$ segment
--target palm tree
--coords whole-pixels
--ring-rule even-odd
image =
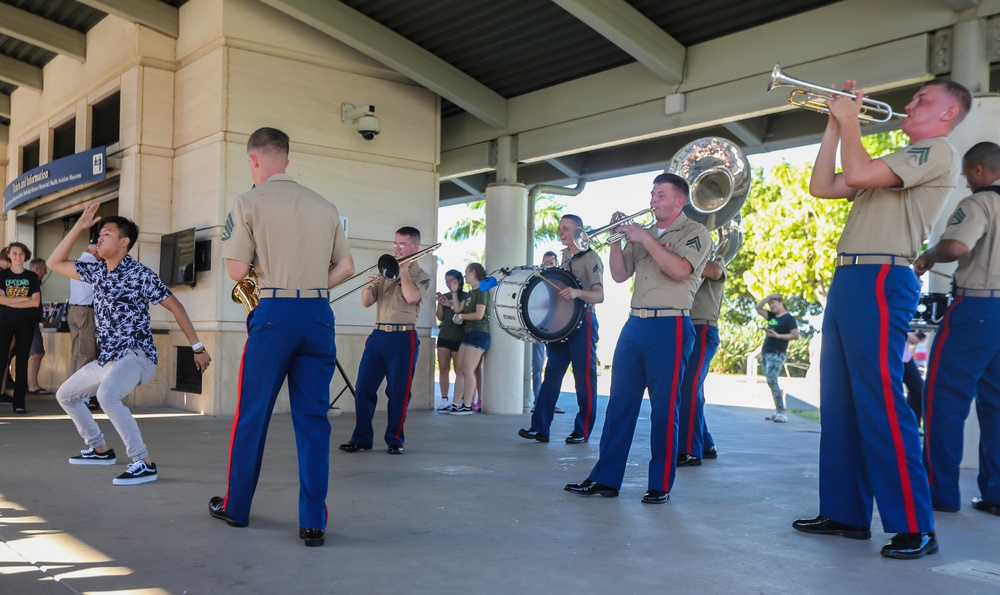
[[[558,238],[558,224],[566,205],[555,201],[554,195],[539,195],[536,201],[535,216],[535,245]],[[445,239],[452,241],[463,241],[485,233],[485,200],[471,202],[468,207],[474,211],[471,215],[456,222],[445,233]]]

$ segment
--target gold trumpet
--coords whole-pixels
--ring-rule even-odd
[[[331,300],[330,303],[334,303],[356,292],[381,279],[392,281],[398,279],[402,265],[408,265],[414,261],[433,252],[443,244],[438,243],[408,256],[398,259],[390,254],[383,254],[374,265],[337,284],[336,287],[349,283],[362,276],[366,276],[372,271],[377,269],[379,274],[378,278],[368,280],[360,285]]]
[[[260,297],[260,286],[259,279],[251,264],[247,277],[237,282],[231,291],[231,298],[234,302],[242,304],[246,310],[247,314],[253,311],[258,305]]]
[[[799,80],[791,77],[782,72],[780,64],[776,64],[772,71],[767,89],[768,92],[778,87],[793,87],[788,99],[788,103],[794,106],[826,114],[830,113],[827,104],[827,100],[837,97],[855,98],[855,94],[850,92],[834,90]],[[864,97],[862,101],[862,110],[859,114],[859,119],[863,124],[888,122],[893,118],[905,118],[907,114],[894,112],[888,103],[883,102]]]
[[[610,244],[620,241],[626,237],[625,233],[614,231],[618,226],[633,223],[637,219],[653,212],[653,208],[649,208],[626,217],[622,217],[609,224],[599,228],[587,231],[579,227],[574,229],[573,234],[573,242],[577,248],[584,251],[591,248],[598,249]],[[612,233],[603,241],[596,239],[595,236],[610,232]]]

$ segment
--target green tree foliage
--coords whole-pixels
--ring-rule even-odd
[[[805,320],[808,316],[819,314],[825,305],[835,266],[836,245],[852,204],[845,200],[825,200],[812,197],[807,190],[812,168],[811,164],[798,166],[783,161],[766,172],[759,168],[754,171],[751,190],[742,211],[744,232],[743,248],[728,268],[720,328],[721,343],[713,369],[738,371],[733,367],[763,340],[763,332],[756,329],[760,320],[753,308],[759,298],[774,292],[783,294],[789,309],[799,322],[803,339],[790,344],[789,361],[807,362],[807,341],[814,331]],[[863,136],[863,144],[874,158],[906,145],[905,135],[898,131]]]
[[[535,208],[535,245],[558,238],[558,224],[566,205],[556,201],[555,195],[541,195],[536,199]],[[473,211],[469,216],[454,223],[445,233],[445,239],[452,241],[462,241],[484,234],[486,229],[485,212],[486,200],[470,202],[468,207]]]

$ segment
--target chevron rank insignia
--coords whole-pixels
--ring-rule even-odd
[[[953,214],[949,220],[947,225],[957,225],[963,222],[966,217],[963,208],[959,207]]]
[[[692,238],[685,243],[686,246],[695,250],[696,251],[700,252],[702,247],[701,246],[700,238],[696,236]]]
[[[906,150],[907,159],[914,165],[919,166],[924,165],[928,159],[930,151],[930,147],[911,147]]]
[[[599,272],[600,266],[597,264],[595,264],[592,270],[592,272],[596,274],[597,273]]]
[[[231,237],[234,227],[234,221],[231,211],[227,217],[224,228],[223,237],[222,235],[221,241],[228,241]]]

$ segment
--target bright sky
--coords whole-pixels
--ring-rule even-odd
[[[631,214],[648,208],[651,181],[660,171],[650,172],[589,183],[578,197],[557,197],[566,207],[564,212],[578,214],[588,227],[598,227],[608,223],[613,212],[620,211]],[[470,215],[471,211],[465,204],[439,208],[438,241],[444,244],[435,253],[441,264],[438,268],[438,289],[444,288],[444,273],[453,268],[462,271],[471,260],[473,252],[483,253],[485,243],[485,235],[462,242],[445,241],[444,234],[454,223]],[[618,332],[624,324],[630,299],[630,283],[617,284],[611,279],[605,262],[605,302],[597,307],[597,314],[604,339],[599,342],[598,357],[602,363],[610,364]],[[766,172],[774,165],[784,160],[794,165],[810,163],[815,159],[817,144],[793,149],[748,156],[752,167],[763,167]],[[531,263],[489,263],[489,270],[539,263],[544,252],[551,249],[560,255],[563,247],[558,241],[542,243],[535,248],[535,257]]]

